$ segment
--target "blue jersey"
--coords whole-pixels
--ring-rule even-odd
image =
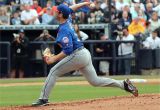
[[[61,24],[60,24],[56,40],[56,43],[60,44],[61,47],[63,52],[67,55],[71,55],[69,54],[73,53],[73,51],[81,47],[82,45],[83,47],[83,44],[78,37],[78,36],[75,31],[72,25],[72,19],[69,17],[65,23]]]

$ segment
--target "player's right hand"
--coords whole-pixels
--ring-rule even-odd
[[[43,52],[43,56],[46,57],[47,56],[51,56],[52,54],[49,48],[46,48]]]
[[[44,57],[44,62],[48,64],[49,65],[55,62],[54,57],[54,55],[50,56],[44,56],[43,59]]]

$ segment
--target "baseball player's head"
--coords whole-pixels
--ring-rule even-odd
[[[57,8],[56,13],[56,17],[58,21],[60,21],[64,19],[68,19],[69,16],[71,12],[69,7],[68,6],[64,4],[60,4]]]

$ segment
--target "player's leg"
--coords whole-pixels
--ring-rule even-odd
[[[122,89],[124,89],[124,86],[123,81],[120,81],[104,77],[101,77],[97,76],[96,72],[91,61],[90,61],[88,65],[85,67],[81,69],[80,70],[83,75],[84,75],[87,80],[91,85],[95,86],[108,87],[106,86],[111,87],[118,87]]]
[[[112,79],[103,77],[98,77],[94,68],[92,62],[89,50],[88,53],[89,54],[85,56],[88,57],[89,57],[90,61],[89,59],[88,65],[87,65],[83,68],[80,69],[80,70],[85,77],[91,85],[95,86],[108,87],[118,87],[132,93],[134,96],[138,96],[138,89],[137,91],[136,86],[135,88],[129,80],[128,80],[123,81],[117,80]]]
[[[38,101],[32,104],[34,106],[45,105],[47,103],[49,96],[50,93],[56,82],[56,79],[60,76],[73,70],[77,70],[78,68],[78,66],[81,67],[81,65],[82,64],[78,65],[74,62],[77,62],[78,56],[77,58],[76,54],[71,54],[73,55],[68,56],[63,59],[53,67],[51,69],[48,76],[47,77],[47,78],[41,92],[41,94]]]
[[[95,68],[93,66],[91,57],[90,53],[86,48],[86,54],[87,52],[86,58],[87,56],[89,60],[88,61],[88,65],[87,65],[84,67],[80,69],[80,70],[85,77],[91,85],[96,86],[107,86],[114,87],[118,87],[123,89],[124,87],[123,81],[120,81],[108,78],[102,77],[98,77],[96,73]]]

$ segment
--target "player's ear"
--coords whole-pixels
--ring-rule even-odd
[[[63,17],[63,14],[61,13],[58,15],[61,17]]]

